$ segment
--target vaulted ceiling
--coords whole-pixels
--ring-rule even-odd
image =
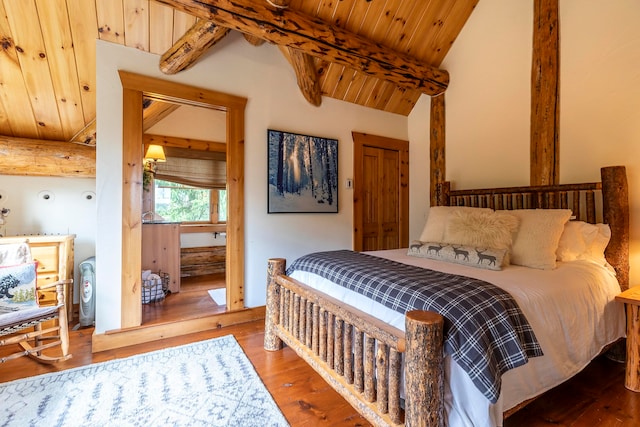
[[[221,48],[215,44],[230,31],[241,31],[247,41],[259,49],[264,41],[276,44],[291,64],[301,90],[310,103],[318,106],[324,96],[407,116],[422,93],[433,95],[446,90],[449,77],[447,72],[438,68],[479,0],[123,0],[0,0],[0,137],[26,138],[39,140],[75,142],[86,145],[95,145],[96,88],[95,38],[160,55],[158,63],[164,72],[175,73],[186,67],[206,66],[197,62],[204,52]]]

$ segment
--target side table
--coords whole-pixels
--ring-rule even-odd
[[[634,286],[616,296],[616,301],[624,303],[626,312],[626,358],[625,381],[625,387],[630,390],[640,393],[640,286]]]

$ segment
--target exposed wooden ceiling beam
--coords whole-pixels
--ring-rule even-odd
[[[273,43],[298,49],[313,56],[351,67],[369,75],[392,82],[401,87],[420,91],[429,95],[435,95],[445,91],[449,82],[448,72],[422,63],[414,58],[394,51],[368,39],[299,12],[287,9],[274,9],[267,6],[265,2],[257,2],[249,0],[159,0],[158,1],[203,19],[213,21],[220,25],[259,37]]]
[[[230,29],[216,24],[210,21],[202,19],[197,22],[168,50],[161,57],[159,68],[164,74],[175,74],[191,67],[200,57],[229,33]],[[322,98],[319,80],[313,57],[303,51],[289,47],[282,47],[288,50],[288,58],[295,72],[298,85],[306,100],[314,106],[321,106]],[[253,35],[244,33],[246,41],[257,46],[265,41]],[[285,8],[289,6],[290,0],[270,0],[272,4],[280,8]]]
[[[265,40],[247,33],[243,33],[243,35],[246,41],[255,46],[259,46],[263,44]]]
[[[279,45],[279,49],[291,65],[296,75],[298,86],[306,100],[314,106],[320,106],[322,101],[322,96],[319,78],[313,57],[299,50],[292,48]]]
[[[172,103],[152,100],[148,100],[150,101],[149,105],[145,106],[143,110],[143,131],[146,131],[152,127],[164,118],[180,107],[180,105]]]
[[[63,141],[54,141],[19,138],[0,136],[0,175],[40,176],[55,177],[96,178],[96,147],[71,143]]]
[[[96,119],[94,118],[84,127],[71,138],[68,142],[84,145],[91,146],[95,146],[97,142],[96,135]]]
[[[322,101],[322,95],[317,70],[312,56],[300,50],[289,47],[279,46],[281,50],[289,60],[294,70],[297,79],[297,83],[305,98],[308,102],[315,106],[320,106]],[[284,9],[289,8],[290,0],[265,0],[270,4],[277,8]]]
[[[227,144],[222,142],[207,141],[187,138],[175,137],[151,134],[143,134],[143,142],[146,146],[150,144],[160,145],[164,147],[172,147],[196,150],[200,151],[221,152],[226,152]]]
[[[174,45],[161,56],[160,65],[160,70],[166,74],[174,74],[189,68],[209,49],[225,37],[230,32],[229,28],[220,26],[210,21],[204,20],[200,20],[193,25]]]

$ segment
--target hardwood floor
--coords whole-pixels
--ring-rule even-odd
[[[184,344],[230,334],[234,335],[242,347],[285,416],[292,426],[366,426],[370,425],[356,411],[334,391],[289,348],[276,352],[267,352],[263,350],[264,326],[262,320],[209,331],[96,353],[91,354],[91,337],[93,327],[70,332],[71,352],[73,356],[70,360],[54,365],[45,365],[24,357],[0,364],[0,382],[76,367]],[[10,353],[4,349],[0,349],[0,356]]]
[[[44,365],[25,357],[0,364],[0,382],[16,379],[109,360],[229,334],[234,335],[242,347],[285,416],[292,426],[365,426],[369,425],[353,408],[336,393],[305,363],[289,348],[274,353],[263,351],[264,324],[262,320],[205,332],[91,354],[91,336],[93,328],[71,331],[71,351],[74,358],[56,365]],[[624,389],[624,365],[600,357],[574,378],[543,396],[505,421],[505,427],[570,426],[574,427],[611,426],[640,426],[640,394]],[[0,356],[9,352],[0,349]]]
[[[234,335],[284,414],[291,426],[370,426],[367,422],[318,375],[289,348],[276,352],[268,352],[263,350],[264,328],[263,320],[248,323],[96,353],[91,354],[91,336],[94,328],[85,328],[70,332],[72,359],[55,365],[44,365],[25,357],[0,364],[0,382],[76,367],[230,334]],[[640,393],[632,392],[624,388],[624,365],[601,357],[595,360],[582,372],[564,384],[552,390],[506,420],[505,427],[570,426],[574,427],[609,426],[640,426]],[[179,299],[167,299],[168,304],[156,304],[152,309],[157,315],[164,308],[167,312],[161,322],[172,316],[185,316],[185,310],[195,311],[186,302],[200,292],[207,292],[196,285]],[[9,349],[0,349],[0,357],[15,351],[15,347]],[[198,304],[198,310],[205,309]],[[190,291],[195,295],[187,296]]]
[[[528,427],[553,426],[589,427],[596,426],[640,426],[640,394],[627,390],[624,386],[624,364],[612,361],[601,355],[593,361],[587,368],[567,382],[551,390],[524,408],[514,414],[505,421],[504,427],[515,427],[524,426]]]
[[[142,324],[146,325],[169,322],[208,315],[221,313],[226,311],[226,304],[219,305],[208,295],[208,290],[225,288],[225,274],[213,274],[203,276],[181,278],[180,292],[167,295],[165,300],[142,305]]]

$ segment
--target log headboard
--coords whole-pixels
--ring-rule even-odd
[[[629,288],[629,209],[626,170],[624,166],[612,166],[601,168],[601,182],[540,186],[508,187],[487,189],[451,190],[450,182],[446,181],[436,185],[436,203],[441,206],[460,206],[487,207],[498,210],[505,209],[552,209],[556,208],[571,209],[573,213],[572,219],[585,221],[590,223],[603,222],[611,227],[611,239],[605,251],[606,259],[615,269],[622,291]]]

